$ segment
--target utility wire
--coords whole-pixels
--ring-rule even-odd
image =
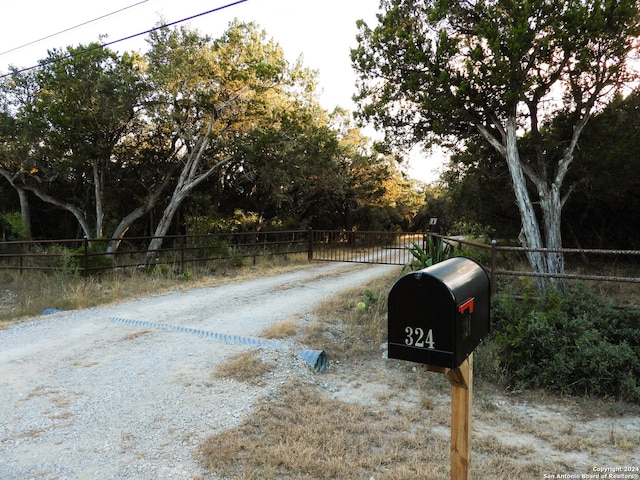
[[[0,52],[0,56],[22,49],[45,40],[49,39],[95,22],[119,13],[147,2],[150,0],[144,0],[135,4],[122,8],[118,10],[93,19],[74,26],[58,32],[49,35],[14,48],[8,50],[3,52]]]
[[[102,44],[74,53],[65,55],[65,56],[54,59],[42,61],[40,64],[13,71],[6,74],[0,75],[0,79],[12,76],[18,73],[22,73],[28,71],[43,67],[50,64],[55,63],[87,53],[110,46],[114,44],[135,38],[139,36],[148,34],[155,31],[197,18],[249,1],[247,0],[237,0],[237,1],[186,18],[158,26],[143,32],[138,33],[116,40]]]

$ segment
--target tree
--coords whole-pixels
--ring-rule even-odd
[[[193,190],[218,172],[223,177],[226,169],[237,170],[241,167],[243,146],[255,139],[255,132],[275,121],[271,114],[274,106],[290,101],[296,88],[301,86],[298,68],[287,63],[281,48],[254,24],[234,21],[220,39],[215,40],[186,29],[162,29],[152,33],[150,40],[151,48],[148,55],[150,79],[157,94],[151,103],[156,106],[150,113],[151,117],[166,130],[180,166],[176,184],[148,249],[147,263],[159,247],[178,209]]]
[[[467,234],[469,229],[475,229],[476,233],[495,234],[500,238],[517,238],[520,229],[518,209],[513,201],[514,192],[511,187],[509,173],[506,163],[489,144],[478,138],[468,140],[461,150],[452,152],[447,168],[440,175],[441,186],[446,193],[443,197],[448,206],[448,217],[461,226],[466,226],[467,231],[457,231],[456,234]]]
[[[600,107],[602,100],[632,79],[629,65],[640,31],[640,14],[637,0],[498,0],[476,1],[430,0],[382,0],[383,14],[378,15],[379,25],[372,30],[363,21],[359,22],[358,48],[352,51],[352,62],[359,75],[359,118],[371,121],[386,132],[388,141],[405,146],[420,142],[430,144],[439,139],[466,139],[479,135],[507,162],[522,223],[520,239],[524,246],[534,249],[561,247],[561,211],[571,191],[565,180],[582,132],[591,115]],[[532,251],[528,257],[534,272],[544,277],[564,273],[564,259],[558,252]],[[561,144],[548,144],[543,121],[562,111],[571,126]],[[526,134],[533,146],[531,155],[523,155],[519,145]],[[537,199],[528,194],[527,181],[532,183]],[[540,277],[539,286],[546,287],[550,282]]]
[[[408,229],[412,227],[413,219],[422,201],[416,183],[406,177],[399,167],[402,159],[383,148],[363,134],[362,130],[351,121],[349,112],[337,108],[330,118],[338,136],[339,144],[334,168],[328,172],[324,181],[330,180],[326,193],[325,205],[332,205],[341,218],[340,228],[366,230]]]
[[[576,166],[567,176],[576,183],[576,195],[572,195],[566,206],[567,220],[565,224],[565,236],[569,235],[577,246],[593,248],[634,249],[640,248],[637,223],[633,219],[640,218],[640,160],[637,155],[640,150],[640,90],[636,90],[626,97],[617,97],[585,127],[584,138],[579,149],[576,153]]]
[[[23,238],[27,239],[31,239],[31,208],[26,190],[16,183],[15,164],[15,157],[13,154],[19,135],[19,130],[18,123],[10,113],[10,107],[7,103],[5,97],[0,97],[0,139],[0,176],[4,177],[12,188],[18,195],[20,206],[20,214],[22,227],[21,232]]]
[[[31,192],[43,201],[69,212],[74,216],[87,238],[102,237],[108,208],[106,195],[110,177],[123,169],[128,160],[117,153],[128,138],[137,136],[139,105],[145,86],[141,77],[139,58],[135,55],[119,56],[111,51],[92,44],[86,46],[70,47],[65,51],[51,51],[39,70],[22,73],[15,72],[2,83],[3,114],[14,124],[14,133],[3,151],[0,172],[20,194],[24,191]]]
[[[244,142],[239,151],[242,171],[227,182],[230,195],[236,198],[230,204],[258,214],[259,227],[271,222],[297,223],[308,218],[324,196],[326,189],[336,187],[331,181],[339,148],[336,132],[330,128],[326,112],[315,101],[305,102],[283,98],[273,106],[264,123],[250,132],[248,142]]]

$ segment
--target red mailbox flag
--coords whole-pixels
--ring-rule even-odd
[[[458,309],[460,314],[463,314],[468,309],[469,313],[473,313],[474,309],[474,297],[472,297],[460,305],[459,305]]]

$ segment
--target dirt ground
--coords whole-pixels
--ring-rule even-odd
[[[317,385],[332,401],[398,411],[428,410],[433,421],[430,432],[446,441],[449,435],[449,387],[445,376],[424,371],[423,367],[385,358],[384,345],[371,346],[379,353],[365,363],[341,363],[330,359],[325,373],[314,373],[297,352],[307,349],[323,349],[324,345],[299,345],[295,337],[282,340],[282,349],[262,344],[261,333],[271,325],[292,317],[306,323],[313,322],[313,307],[321,300],[390,272],[398,267],[333,264],[315,264],[303,269],[270,277],[184,292],[176,292],[105,307],[42,316],[0,331],[0,479],[129,479],[192,479],[217,478],[201,465],[195,453],[205,438],[236,427],[252,415],[257,405],[280,394],[280,389],[294,378]],[[475,462],[499,454],[521,463],[542,465],[531,478],[616,478],[603,476],[614,471],[636,475],[618,478],[640,478],[640,414],[612,402],[599,402],[596,412],[577,401],[534,393],[503,393],[480,383],[474,389],[473,436]],[[213,378],[211,372],[234,355],[259,348],[277,368],[265,376],[266,383],[258,386]],[[591,477],[561,477],[568,472],[598,475]]]

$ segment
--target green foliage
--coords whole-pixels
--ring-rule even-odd
[[[351,115],[340,108],[329,114],[317,101],[317,74],[298,61],[290,64],[281,46],[256,24],[234,21],[217,40],[185,27],[155,29],[148,37],[149,48],[145,55],[94,48],[94,43],[51,50],[37,71],[17,72],[0,81],[0,164],[12,187],[30,201],[34,194],[40,198],[31,215],[41,238],[72,238],[79,227],[87,238],[144,236],[151,228],[159,238],[186,223],[188,233],[220,231],[247,231],[274,225],[309,226],[351,230],[408,228],[422,200],[413,183],[403,175],[395,156],[375,150],[359,128],[350,123]],[[15,235],[22,231],[13,217],[6,222]]]
[[[450,216],[454,216],[458,222],[447,229],[448,233],[458,234],[487,235],[491,238],[517,238],[520,227],[518,208],[513,200],[514,193],[512,188],[507,164],[491,147],[483,143],[478,138],[465,142],[465,148],[453,154],[446,169],[441,173],[441,180],[446,188],[446,205]]]
[[[235,251],[231,253],[230,258],[230,263],[233,267],[238,268],[239,268],[243,267],[245,262],[245,258],[242,253],[238,251]]]
[[[10,231],[14,235],[19,239],[23,239],[27,238],[28,234],[28,227],[24,223],[20,212],[11,212],[0,215],[0,219],[7,225]]]
[[[406,248],[414,258],[409,263],[405,265],[403,269],[416,270],[420,270],[447,259],[454,256],[454,247],[450,244],[437,237],[429,236],[428,242],[427,252],[419,245],[415,242],[412,242],[412,246]]]
[[[534,297],[530,291],[525,293],[524,298],[516,300],[512,294],[506,293],[494,300],[492,314],[494,327],[493,340],[500,352],[501,361],[498,368],[507,379],[507,383],[513,388],[544,388],[567,394],[583,394],[610,397],[640,403],[640,313],[636,310],[617,308],[610,304],[599,304],[585,287],[576,287],[563,294],[551,290],[543,297]]]
[[[376,16],[378,24],[372,28],[359,21],[358,47],[351,52],[352,63],[359,76],[356,117],[371,123],[385,134],[386,143],[404,148],[415,145],[457,145],[479,138],[508,164],[525,243],[531,247],[561,248],[561,212],[570,188],[564,183],[584,126],[608,92],[618,91],[636,79],[633,64],[640,25],[640,5],[636,0],[567,2],[563,0],[549,0],[462,2],[450,0],[390,0],[381,3],[382,13]],[[555,255],[529,255],[532,270],[542,273],[562,273],[563,265]],[[555,136],[543,127],[545,119],[561,113],[566,121],[565,135]],[[548,282],[540,276],[538,282],[544,289]],[[535,186],[531,193],[527,188],[529,183]],[[498,200],[493,205],[507,204]]]
[[[363,293],[363,298],[359,301],[357,305],[358,309],[364,311],[368,311],[370,307],[378,302],[378,296],[371,291],[370,289],[366,289]]]
[[[111,269],[114,265],[113,258],[105,253],[105,244],[100,242],[89,243],[86,250],[86,256],[84,245],[74,249],[70,249],[62,258],[62,267],[66,269],[82,271],[86,268],[90,274],[103,269]]]
[[[565,247],[629,249],[639,248],[640,240],[634,233],[635,224],[627,219],[640,216],[640,197],[636,194],[640,189],[640,162],[635,161],[640,144],[640,90],[636,90],[627,97],[616,97],[599,113],[589,120],[580,139],[580,148],[576,151],[574,163],[567,176],[567,181],[574,189],[563,210],[563,243]],[[453,155],[447,167],[441,174],[441,180],[446,187],[446,206],[450,216],[461,222],[445,230],[449,233],[480,234],[484,230],[471,225],[491,226],[490,236],[502,238],[517,238],[520,228],[507,165],[490,147],[475,139],[465,143],[465,148]],[[565,114],[550,118],[544,129],[547,139],[546,150],[557,149],[571,127]],[[530,137],[525,137],[521,145],[521,154],[532,159],[535,153]]]
[[[198,236],[190,237],[187,247],[190,251],[194,252],[192,257],[200,259],[206,259],[227,258],[232,256],[232,250],[228,241],[223,238],[215,236],[201,235],[203,236]]]
[[[640,217],[640,165],[637,154],[640,148],[640,90],[636,90],[625,98],[617,97],[601,112],[589,121],[584,131],[579,149],[576,153],[576,163],[568,176],[568,181],[577,187],[575,193],[570,197],[565,208],[565,222],[568,226],[566,235],[572,243],[585,248],[640,249],[640,239],[636,233],[636,223],[628,220]]]

